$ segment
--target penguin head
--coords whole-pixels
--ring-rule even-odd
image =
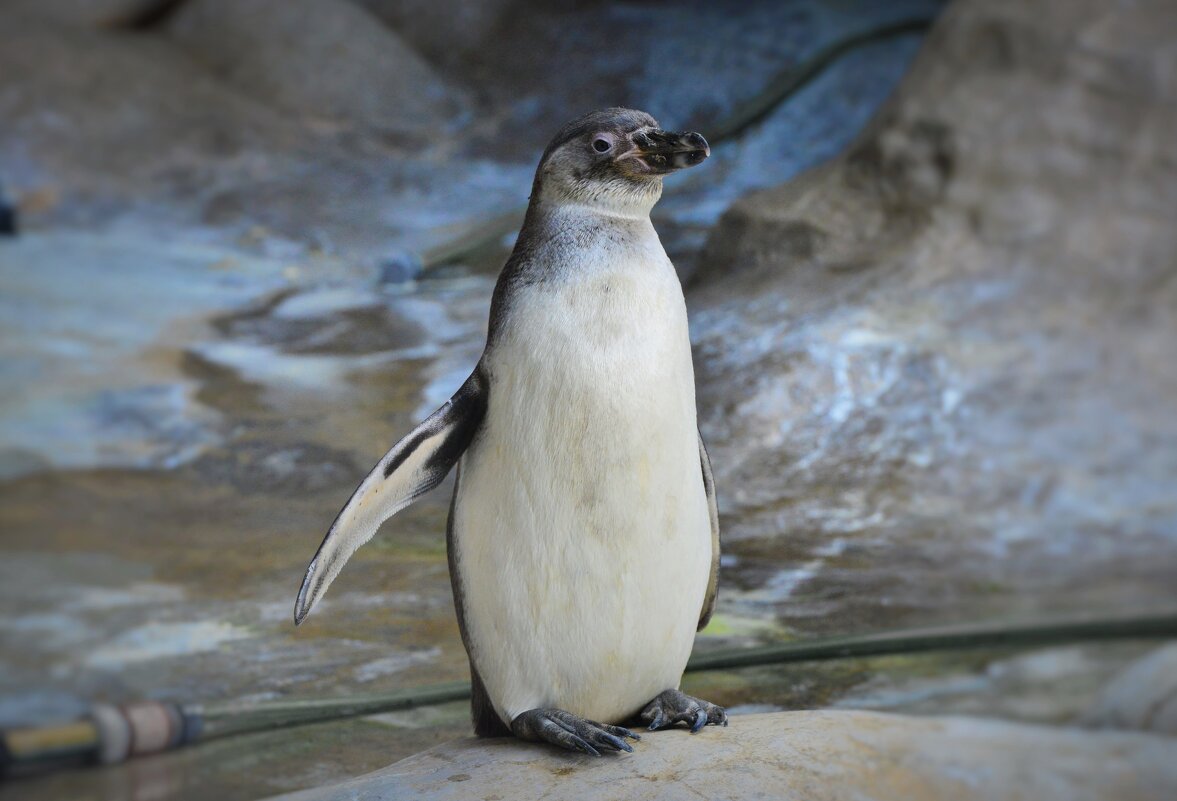
[[[711,152],[704,136],[693,132],[675,133],[664,131],[652,116],[642,111],[620,108],[611,108],[589,113],[566,124],[554,137],[541,158],[532,191],[532,201],[567,202],[600,207],[604,211],[647,214],[661,196],[663,176],[681,169],[700,164]]]

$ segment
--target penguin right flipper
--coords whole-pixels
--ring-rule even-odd
[[[294,616],[296,625],[303,621],[355,551],[372,537],[384,521],[439,484],[466,450],[482,422],[487,408],[487,382],[479,365],[454,396],[392,448],[361,483],[335,520],[309,565],[296,600]]]
[[[720,553],[719,524],[716,494],[710,459],[700,433],[698,443],[700,460],[708,506],[712,539],[712,558],[710,575],[704,600],[696,630],[702,630],[708,623],[714,611],[717,598],[718,576]]]

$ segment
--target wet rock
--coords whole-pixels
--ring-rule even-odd
[[[568,755],[510,739],[487,740],[465,739],[445,744],[351,781],[281,797],[287,801],[327,801],[409,797],[431,799],[503,798],[668,799],[690,796],[731,799],[791,798],[811,800],[857,798],[882,800],[1034,798],[1042,801],[1094,799],[1165,799],[1177,780],[1177,744],[1172,739],[1138,734],[1085,732],[963,718],[920,718],[862,712],[823,712],[819,711],[748,715],[735,718],[729,728],[690,736],[681,730],[647,734],[630,755],[601,758]]]
[[[308,442],[282,447],[256,441],[235,444],[232,450],[215,449],[200,457],[195,463],[195,470],[210,483],[229,483],[243,493],[262,492],[283,495],[299,495],[333,488],[363,473],[348,453]]]
[[[309,146],[312,138],[285,116],[240,97],[157,36],[69,25],[34,15],[12,13],[0,25],[0,153],[6,188],[28,223],[41,225],[50,221],[85,222],[138,212],[145,219],[158,219],[215,191],[227,181],[250,183],[262,180],[284,162],[279,155]]]
[[[1,350],[8,380],[0,394],[0,476],[27,472],[41,465],[65,469],[103,464],[141,467],[175,466],[192,458],[215,439],[216,417],[198,401],[196,387],[179,376],[178,354],[191,345],[200,325],[190,322],[195,316],[242,305],[285,284],[282,261],[248,257],[225,249],[175,242],[165,246],[151,236],[131,231],[51,233],[30,231],[0,246],[0,297],[4,298],[0,324]],[[234,271],[213,267],[233,259]]]
[[[494,109],[510,109],[509,117],[478,145],[479,153],[530,160],[551,134],[553,121],[578,116],[588,109],[620,105],[647,110],[667,127],[700,130],[710,138],[714,126],[757,98],[778,75],[804,62],[829,43],[903,19],[933,16],[942,4],[936,0],[905,0],[883,4],[862,3],[837,8],[821,3],[783,3],[764,0],[742,3],[738,14],[722,4],[696,0],[676,3],[672,9],[658,3],[528,3],[506,15],[493,34],[493,47],[474,48],[455,70],[487,97]]]
[[[1147,650],[1147,645],[1132,641],[1120,643],[1105,642],[1038,649],[1010,654],[969,652],[939,653],[924,662],[921,658],[897,657],[890,672],[875,666],[869,678],[846,691],[844,695],[826,703],[837,708],[921,715],[954,715],[979,716],[1025,723],[1071,726],[1094,701],[1110,680]],[[957,660],[973,660],[971,670],[959,670]],[[814,705],[792,704],[784,709],[809,708]],[[813,665],[806,665],[803,670],[812,671]]]
[[[175,5],[176,0],[6,0],[4,12],[16,10],[29,12],[61,22],[93,26],[122,26],[134,24],[164,11],[170,6]]]
[[[1082,716],[1082,724],[1098,728],[1134,729],[1177,735],[1177,644],[1170,644],[1151,653],[1130,665],[1110,681],[1099,697]]]
[[[421,259],[418,254],[407,251],[400,251],[392,254],[381,261],[379,265],[379,283],[392,285],[406,283],[414,279],[423,269]]]
[[[169,32],[183,48],[229,83],[256,100],[303,116],[371,127],[392,133],[436,136],[440,127],[460,110],[457,98],[419,55],[363,8],[344,0],[253,0],[247,4],[228,0],[194,0],[185,4],[169,22]]]
[[[402,318],[381,305],[381,298],[373,293],[337,288],[285,294],[244,312],[227,315],[217,321],[216,326],[224,335],[242,345],[262,346],[288,354],[327,354],[341,357],[379,353],[418,346],[427,338],[422,328],[413,321]],[[272,358],[280,358],[276,352]]]
[[[222,230],[230,237],[257,225],[315,250],[359,256],[374,265],[396,250],[421,253],[526,202],[536,157],[560,121],[594,106],[620,102],[651,108],[670,126],[713,121],[763,89],[772,76],[834,39],[898,16],[932,12],[938,2],[917,0],[832,12],[826,3],[758,4],[746,15],[733,15],[706,3],[692,3],[669,14],[652,6],[614,3],[532,6],[491,26],[491,39],[454,63],[443,59],[444,81],[386,25],[362,8],[336,0],[300,11],[300,4],[234,3],[220,17],[218,0],[190,0],[144,31],[110,30],[72,24],[27,10],[6,12],[0,30],[0,163],[26,225],[103,224],[126,217]],[[914,49],[912,40],[895,50],[845,62],[836,81],[815,83],[814,100],[774,127],[764,125],[729,158],[716,151],[711,172],[686,204],[694,225],[709,225],[743,188],[772,184],[837,151],[891,87]],[[463,104],[454,86],[466,86],[483,101],[477,115],[451,114]],[[387,115],[402,115],[416,127],[402,131],[384,128]],[[435,103],[429,93],[441,85],[445,96]],[[273,5],[274,17],[255,18]],[[797,116],[813,128],[789,123]]]
[[[27,229],[58,225],[105,225],[129,219],[171,230],[184,226],[223,232],[225,243],[258,226],[314,252],[357,254],[372,263],[396,247],[419,250],[451,235],[445,228],[511,207],[525,199],[533,169],[405,153],[410,146],[444,147],[454,132],[428,113],[417,114],[414,123],[429,127],[425,136],[309,118],[271,102],[258,102],[157,30],[132,32],[66,24],[29,13],[12,13],[0,25],[0,173]],[[364,68],[361,103],[378,101],[390,113],[413,112],[413,101],[398,102],[388,91],[394,76],[369,77],[367,71],[389,66],[398,49],[381,49],[380,58]],[[361,54],[393,34],[362,10],[348,5],[340,20],[363,16],[362,26],[379,39],[348,41],[342,50]],[[337,72],[327,69],[328,77],[306,83],[313,89],[336,87]],[[427,105],[429,80],[410,88]],[[234,4],[239,12],[255,4]],[[302,80],[293,72],[283,80]]]
[[[508,9],[516,8],[515,13],[520,13],[517,0],[489,0],[477,4],[459,0],[357,0],[358,4],[366,8],[432,61],[450,64],[487,39]]]
[[[1177,396],[1177,363],[1167,355],[1177,337],[1177,232],[1169,222],[1177,216],[1176,61],[1157,32],[1177,22],[1172,5],[1151,3],[1124,10],[1040,2],[956,2],[937,24],[897,93],[845,155],[780,187],[751,195],[728,212],[711,238],[691,290],[702,427],[711,446],[730,551],[742,565],[726,572],[727,604],[742,605],[739,573],[785,557],[797,578],[747,604],[773,608],[801,628],[820,629],[827,609],[850,602],[859,630],[883,614],[890,621],[979,617],[1077,605],[1130,606],[1172,597],[1177,566],[1177,424],[1169,399]]]

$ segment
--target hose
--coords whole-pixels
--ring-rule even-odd
[[[220,737],[403,710],[469,699],[470,683],[453,682],[363,696],[243,703],[173,704],[150,701],[117,706],[98,704],[85,719],[52,726],[0,730],[0,774],[23,773],[41,766],[83,761],[113,764],[137,756],[165,751]],[[914,629],[855,636],[825,638],[747,648],[716,649],[693,655],[685,669],[689,672],[802,662],[973,648],[1025,648],[1080,642],[1177,637],[1177,610],[1154,614],[1112,617],[1085,617],[1023,623],[997,623]]]

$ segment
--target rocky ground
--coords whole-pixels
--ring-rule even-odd
[[[360,476],[410,424],[450,395],[478,356],[491,287],[510,235],[454,263],[423,272],[411,257],[523,204],[537,152],[554,127],[586,106],[622,103],[651,109],[668,126],[720,130],[782,74],[836,40],[939,10],[937,3],[765,2],[728,15],[701,1],[669,13],[648,3],[485,4],[477,13],[448,3],[14,0],[0,9],[0,190],[18,212],[21,235],[0,240],[0,528],[0,724],[71,717],[93,698],[252,699],[365,692],[466,677],[444,566],[445,489],[404,513],[356,557],[318,614],[295,634],[288,617],[301,572],[330,519]],[[717,470],[725,549],[719,611],[699,647],[1046,612],[1146,609],[1177,606],[1177,431],[1173,420],[1177,188],[1174,14],[1165,3],[953,2],[925,41],[919,32],[863,40],[782,103],[717,144],[706,167],[669,182],[655,221],[688,282],[702,424]],[[748,713],[832,705],[927,714],[970,713],[1049,724],[1118,720],[1118,703],[1092,718],[1100,688],[1149,644],[898,657],[689,675],[685,688]],[[376,768],[468,730],[462,705],[228,740],[153,760],[0,787],[2,798],[251,798],[328,783]]]
[[[1177,338],[1177,236],[1170,222],[1177,213],[1173,96],[1177,51],[1154,38],[1157,26],[1173,30],[1177,17],[1162,3],[1130,14],[1098,10],[1058,15],[1034,3],[955,5],[941,20],[897,94],[843,156],[779,187],[751,194],[728,210],[710,238],[691,292],[704,429],[716,444],[719,482],[728,488],[726,511],[742,521],[730,534],[729,554],[751,558],[787,538],[791,554],[825,577],[792,594],[779,612],[819,628],[831,598],[851,592],[863,619],[909,611],[959,617],[966,607],[1034,611],[1055,605],[1100,608],[1129,605],[1141,597],[1174,600],[1172,555],[1177,524],[1177,418],[1171,413],[1177,382],[1170,355]],[[879,586],[860,572],[858,589],[842,565],[904,563],[902,579]]]
[[[568,797],[582,799],[648,798],[653,799],[804,799],[808,801],[865,798],[887,801],[1060,798],[1074,800],[1164,801],[1177,783],[1177,740],[1128,732],[1094,733],[966,718],[915,718],[866,712],[817,711],[752,715],[739,718],[734,726],[693,737],[681,730],[646,735],[633,753],[601,759],[581,756],[562,758],[515,740],[456,740],[352,781],[281,797],[285,801],[362,801],[406,797],[437,799]]]

